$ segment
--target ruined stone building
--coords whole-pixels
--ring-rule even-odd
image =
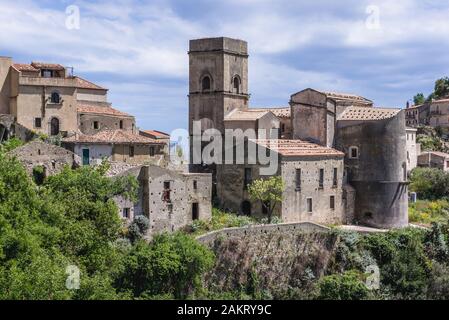
[[[419,155],[418,158],[418,166],[423,167],[436,168],[440,169],[444,171],[449,171],[449,154],[443,152],[431,151],[427,151],[429,152],[424,152]]]
[[[33,172],[36,168],[41,167],[42,178],[46,178],[48,176],[59,173],[66,165],[72,168],[79,166],[81,163],[81,159],[75,154],[68,150],[58,146],[37,140],[36,140],[17,148],[9,152],[8,156],[16,157],[24,166],[30,176],[33,176],[34,172]]]
[[[157,166],[141,166],[133,168],[121,173],[121,175],[130,175],[136,177],[139,182],[139,194],[137,203],[133,203],[122,197],[117,197],[115,200],[120,209],[121,218],[131,222],[136,216],[143,215],[147,217],[150,221],[149,236],[159,233],[176,231],[190,224],[196,220],[210,220],[212,211],[211,204],[211,174],[189,173],[178,172]]]
[[[288,184],[280,210],[280,215],[288,221],[306,220],[319,222],[339,220],[385,228],[406,226],[408,222],[407,157],[405,114],[401,109],[375,108],[372,101],[358,95],[329,92],[311,89],[306,89],[291,95],[289,111],[280,108],[277,113],[272,109],[249,108],[248,78],[248,50],[246,41],[224,38],[190,40],[189,60],[189,116],[191,145],[200,138],[195,136],[194,121],[201,121],[201,131],[214,127],[223,137],[226,129],[239,129],[254,128],[267,130],[280,129],[279,138],[294,140],[279,140],[280,149],[279,154],[281,159],[277,174],[282,175]],[[213,172],[215,186],[214,193],[222,206],[243,213],[262,214],[260,205],[248,199],[244,189],[249,178],[255,177],[253,167],[241,165],[212,166],[193,164],[191,169],[200,172]],[[311,156],[299,146],[306,144],[325,150],[324,154]],[[300,181],[303,191],[292,191],[295,174],[300,169],[302,175]],[[322,181],[333,181],[336,168],[337,189],[320,189]],[[312,202],[312,214],[308,211]]]

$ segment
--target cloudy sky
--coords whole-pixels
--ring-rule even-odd
[[[149,1],[127,0],[108,1],[0,0],[0,55],[13,57],[15,62],[43,61],[60,63],[75,68],[75,73],[110,89],[109,98],[115,107],[135,115],[141,128],[153,128],[169,132],[175,128],[187,128],[188,39],[225,35],[249,41],[250,59],[249,63],[251,103],[252,107],[286,106],[290,95],[307,87],[360,94],[375,101],[376,106],[401,107],[417,92],[430,93],[435,79],[449,74],[449,2],[445,0],[312,0],[225,0],[153,0]],[[79,29],[74,28],[72,10],[66,11],[69,6],[76,6],[80,13]]]

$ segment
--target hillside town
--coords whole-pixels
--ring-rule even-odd
[[[408,175],[417,166],[435,167],[449,171],[449,154],[433,151],[422,152],[416,140],[417,127],[421,125],[440,126],[448,125],[449,99],[434,100],[419,106],[408,106],[404,109],[380,107],[367,98],[358,95],[307,88],[286,97],[286,106],[270,108],[251,107],[248,89],[248,45],[245,41],[222,37],[191,40],[189,51],[189,126],[191,157],[189,167],[170,164],[170,135],[155,129],[137,128],[135,116],[119,110],[108,102],[108,89],[71,73],[66,67],[56,63],[18,63],[7,57],[0,58],[0,141],[16,137],[27,143],[10,153],[22,162],[31,176],[36,167],[42,168],[42,179],[60,172],[63,167],[96,166],[107,160],[111,165],[108,176],[132,175],[139,180],[139,200],[134,203],[118,197],[116,201],[120,217],[129,222],[142,215],[151,220],[150,235],[178,230],[197,220],[210,220],[212,205],[236,214],[263,218],[267,213],[264,204],[249,197],[248,187],[255,179],[280,176],[285,184],[280,204],[273,213],[285,223],[311,222],[326,225],[358,225],[381,229],[400,228],[408,225]],[[273,173],[268,176],[259,175],[260,169],[267,164],[250,162],[247,155],[242,163],[197,163],[193,161],[195,133],[192,126],[195,121],[200,121],[202,134],[209,129],[216,129],[223,138],[226,130],[242,130],[275,131],[277,136],[262,136],[244,137],[244,149],[256,148],[273,153],[279,161]]]

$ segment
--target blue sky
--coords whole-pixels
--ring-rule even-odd
[[[13,57],[16,62],[44,61],[61,63],[75,68],[75,73],[110,89],[109,99],[115,107],[135,115],[139,126],[144,129],[157,129],[169,132],[177,128],[187,128],[188,99],[188,39],[214,36],[227,36],[248,40],[250,54],[249,67],[250,105],[254,107],[287,106],[290,95],[307,87],[360,94],[373,100],[378,107],[402,107],[417,92],[430,93],[435,79],[449,75],[449,2],[445,0],[359,0],[335,1],[325,0],[303,1],[232,0],[146,1],[130,0],[108,1],[0,0],[0,55]],[[66,28],[66,7],[74,4],[80,8],[80,28],[72,31]]]

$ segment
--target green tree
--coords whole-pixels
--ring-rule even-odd
[[[171,296],[175,298],[185,298],[191,293],[201,288],[201,276],[213,266],[214,260],[214,255],[211,251],[187,235],[177,233],[173,235],[158,235],[149,245],[142,240],[137,242],[126,259],[122,273],[117,276],[116,281],[116,286],[122,291],[131,291],[135,297],[143,297],[150,298],[159,295]]]
[[[411,183],[410,186],[410,190],[418,193],[420,198],[433,200],[438,198],[445,197],[449,195],[449,175],[443,171],[439,169],[435,168],[416,168],[412,170],[410,178]]]
[[[282,196],[284,189],[284,184],[280,176],[273,176],[267,179],[259,179],[252,182],[248,187],[248,191],[251,199],[261,201],[262,205],[266,210],[268,217],[268,223],[271,223],[272,219],[272,215],[275,208],[277,204],[282,202]]]
[[[437,80],[436,79],[434,91],[435,98],[442,98],[449,95],[449,79],[448,77],[444,77]]]
[[[318,299],[331,300],[358,300],[367,299],[369,296],[369,290],[363,281],[363,276],[358,271],[352,270],[346,272],[342,274],[331,275],[321,278],[318,283],[319,291]]]
[[[414,105],[419,105],[424,104],[426,99],[423,93],[418,93],[413,97]]]

